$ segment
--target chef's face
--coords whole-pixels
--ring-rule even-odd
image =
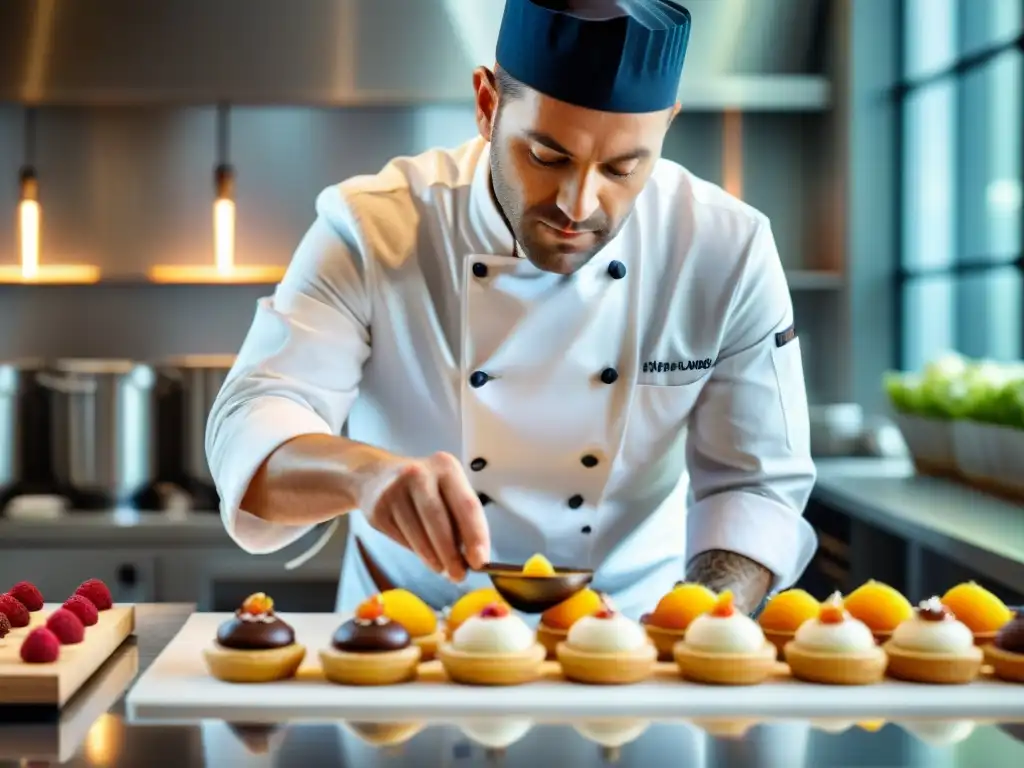
[[[510,95],[490,70],[480,67],[474,74],[478,126],[482,136],[492,144],[490,159],[493,193],[522,251],[539,269],[560,274],[574,273],[600,251],[622,228],[661,153],[664,137],[678,107],[653,113],[635,114],[606,113],[570,105],[518,84]]]

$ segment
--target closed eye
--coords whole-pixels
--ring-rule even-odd
[[[547,158],[543,158],[539,156],[531,150],[530,153],[531,160],[542,167],[555,167],[563,165],[568,162],[568,158],[563,157]]]

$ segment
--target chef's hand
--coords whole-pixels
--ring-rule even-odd
[[[490,558],[489,530],[481,503],[468,481],[458,460],[448,453],[439,452],[425,459],[405,459],[390,469],[377,498],[369,507],[368,519],[373,527],[416,554],[437,573],[445,573],[455,581],[462,581],[466,575],[466,564],[475,569],[482,567]]]

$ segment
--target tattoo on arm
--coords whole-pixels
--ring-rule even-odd
[[[750,614],[757,608],[767,593],[773,580],[773,574],[762,565],[744,556],[724,550],[711,550],[695,556],[688,565],[686,581],[699,583],[716,592],[731,590],[737,610]]]

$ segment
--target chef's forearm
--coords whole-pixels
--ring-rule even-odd
[[[696,556],[688,563],[686,581],[703,584],[717,593],[726,590],[731,590],[737,609],[747,614],[752,613],[759,605],[766,595],[773,581],[773,574],[762,565],[742,555],[724,550],[710,550]]]
[[[263,463],[255,474],[242,501],[241,508],[253,515],[269,522],[297,525],[313,525],[329,520],[358,508],[372,486],[382,482],[390,467],[395,465],[396,457],[381,449],[337,436],[309,434],[297,437],[279,446]]]

